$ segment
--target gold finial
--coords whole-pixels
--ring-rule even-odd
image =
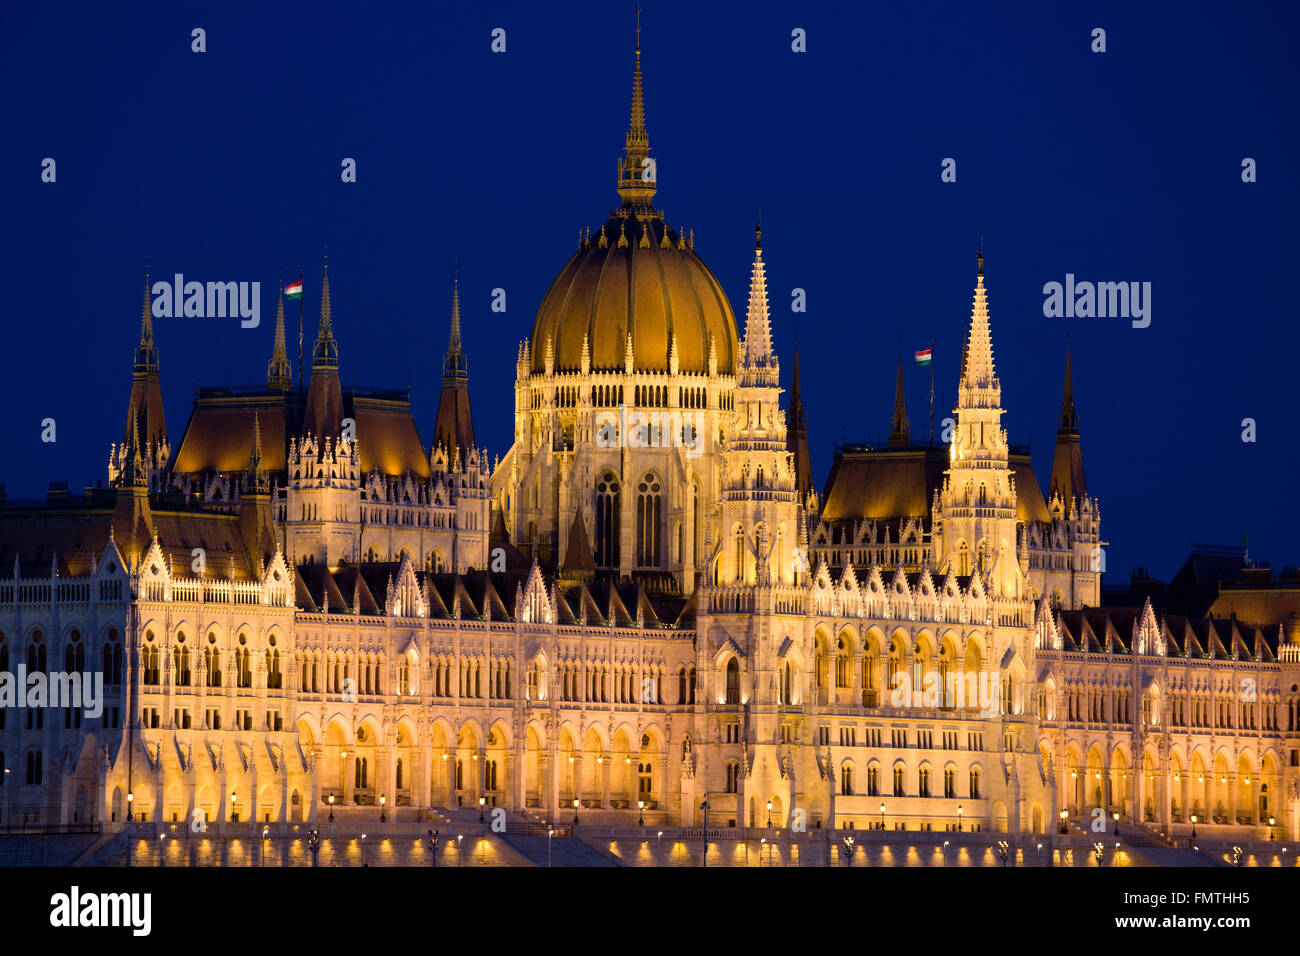
[[[685,250],[686,246],[686,236],[685,227],[681,227],[679,230],[679,237],[677,245],[677,250]]]
[[[664,224],[661,236],[660,247],[662,249],[667,249],[671,248],[671,244],[668,233],[668,228]]]
[[[629,244],[625,234],[625,226],[626,222],[625,220],[620,223],[620,235],[617,241],[617,247],[620,248],[627,247]]]
[[[597,247],[603,249],[608,247],[608,241],[605,230],[605,226],[602,224]]]
[[[690,230],[690,237],[688,243],[689,247],[693,252],[694,246],[694,232],[693,227]]]
[[[641,234],[639,244],[639,248],[650,248],[649,235],[649,224],[643,222],[641,225]]]
[[[760,212],[758,221],[756,224],[756,249],[761,249],[761,238],[762,234],[761,217],[761,212]]]
[[[977,257],[978,269],[978,275],[983,276],[983,265],[984,261],[983,250],[983,237],[981,233],[978,255]]]

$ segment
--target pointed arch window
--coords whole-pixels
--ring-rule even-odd
[[[647,473],[638,485],[637,507],[636,544],[637,565],[641,567],[659,567],[662,562],[661,556],[662,544],[661,538],[662,504],[661,483],[653,473]]]
[[[603,569],[617,569],[620,562],[619,548],[620,488],[619,482],[612,472],[605,472],[598,481],[596,487],[595,537],[596,540],[595,559],[596,566]]]

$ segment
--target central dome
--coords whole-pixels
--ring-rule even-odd
[[[715,276],[678,233],[667,227],[653,210],[643,215],[615,215],[598,231],[591,233],[553,282],[537,313],[532,336],[532,371],[544,373],[547,344],[553,345],[556,371],[581,369],[584,335],[587,340],[592,370],[624,370],[628,332],[632,337],[634,371],[669,372],[672,342],[675,335],[681,373],[708,373],[711,336],[716,353],[718,374],[732,374],[738,350],[738,329],[732,308]]]

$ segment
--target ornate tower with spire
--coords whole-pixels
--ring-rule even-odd
[[[291,369],[287,351],[285,332],[284,303],[284,292],[282,284],[278,299],[273,354],[268,366],[267,385],[270,390],[282,392],[288,391],[292,384]]]
[[[895,447],[905,447],[911,445],[910,432],[910,425],[906,412],[906,406],[904,388],[904,369],[902,357],[900,352],[897,372],[895,401],[891,424],[889,444]]]
[[[1063,502],[1066,514],[1072,516],[1078,505],[1087,495],[1078,419],[1074,403],[1071,354],[1067,345],[1063,402],[1059,422],[1048,498],[1059,495]]]
[[[162,471],[170,455],[161,392],[159,358],[154,339],[149,278],[146,274],[139,341],[135,354],[130,393],[122,446],[127,446],[133,428],[138,428],[139,448],[146,470],[146,481],[152,483],[147,474]],[[124,464],[119,453],[116,468],[119,472]]]
[[[814,491],[814,482],[808,443],[806,411],[802,402],[798,344],[796,339],[794,351],[787,439],[787,448],[793,454],[797,488],[799,493],[800,505],[804,505],[810,492]]]
[[[323,277],[320,318],[317,338],[313,349],[312,372],[307,397],[303,431],[312,435],[321,443],[327,437],[338,436],[343,416],[341,386],[338,374],[338,349],[332,332],[331,307],[328,266],[326,261]]]
[[[462,456],[475,446],[468,388],[467,362],[462,343],[458,277],[453,282],[449,344],[444,358],[442,384],[434,432],[433,445],[445,448],[449,456],[454,457],[454,449],[459,448]]]
[[[624,153],[619,162],[618,192],[624,208],[639,213],[650,212],[657,187],[655,163],[649,156],[650,148],[645,119],[641,64],[639,9],[636,31],[636,46],[630,121],[625,143]]]
[[[976,573],[988,575],[993,595],[1018,598],[1024,594],[1024,579],[1017,556],[1017,496],[1002,417],[1000,380],[996,376],[981,251],[978,258],[978,272],[963,372],[959,383],[955,433],[950,447],[949,464],[941,493],[936,533],[936,560],[940,568],[948,566],[961,575]]]

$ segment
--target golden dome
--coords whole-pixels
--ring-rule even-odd
[[[682,373],[708,373],[711,336],[715,347],[718,374],[732,374],[739,349],[737,323],[730,304],[715,276],[682,238],[651,211],[645,216],[613,216],[604,227],[604,244],[597,229],[559,273],[542,302],[534,324],[531,347],[533,372],[544,372],[547,347],[552,341],[556,371],[581,369],[583,341],[587,338],[592,370],[624,370],[628,331],[632,336],[634,371],[670,371],[670,353],[674,334],[677,342],[679,369]]]

